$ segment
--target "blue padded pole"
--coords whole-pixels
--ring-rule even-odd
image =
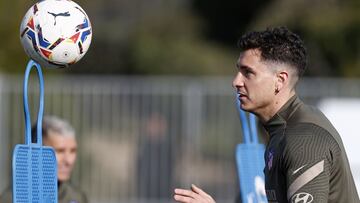
[[[256,116],[254,114],[250,113],[249,116],[250,124],[251,134],[252,142],[254,143],[258,143],[258,136],[257,129],[256,120]]]
[[[236,94],[236,105],[238,112],[242,127],[244,142],[245,143],[249,143],[251,142],[250,137],[250,133],[249,126],[246,114],[246,112],[241,109],[240,106],[239,94]]]

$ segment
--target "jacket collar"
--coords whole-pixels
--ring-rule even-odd
[[[284,127],[286,127],[287,122],[292,116],[297,109],[302,105],[302,101],[299,99],[297,95],[293,95],[280,109],[269,121],[264,124],[264,127],[271,137],[279,128],[284,129]]]

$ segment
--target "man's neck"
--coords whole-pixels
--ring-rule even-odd
[[[269,108],[263,110],[262,112],[256,113],[262,123],[266,123],[267,122],[285,105],[288,100],[296,94],[295,91],[292,91],[288,92],[283,92],[282,94],[280,91],[271,105],[269,105]]]

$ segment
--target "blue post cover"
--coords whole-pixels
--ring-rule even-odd
[[[264,185],[264,177],[263,170],[265,165],[264,162],[264,153],[265,147],[261,144],[248,143],[246,144],[238,144],[236,148],[236,158],[238,174],[240,186],[241,198],[243,203],[263,203],[267,202]]]
[[[267,200],[265,192],[265,186],[264,175],[263,170],[265,166],[264,158],[265,146],[259,143],[258,139],[256,123],[256,117],[252,113],[247,113],[240,108],[240,102],[237,94],[236,101],[236,105],[239,115],[244,139],[244,143],[238,144],[236,148],[236,160],[238,176],[239,180],[241,199],[243,203],[267,203]]]

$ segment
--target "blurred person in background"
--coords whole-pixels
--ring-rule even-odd
[[[71,174],[75,164],[77,155],[77,145],[74,128],[66,121],[55,116],[44,116],[42,126],[43,145],[50,146],[55,149],[57,163],[58,193],[58,203],[88,203],[87,198],[85,194],[77,187],[73,185],[70,181]],[[9,186],[2,194],[0,197],[0,203],[12,203],[12,190]],[[37,132],[36,127],[36,123],[32,127],[32,142],[36,142],[36,136]]]
[[[173,163],[172,162],[170,143],[170,137],[168,134],[168,123],[165,116],[162,113],[155,111],[149,113],[145,120],[143,129],[142,129],[139,142],[137,165],[137,189],[138,187],[137,195],[146,202],[168,202],[172,192]]]
[[[268,28],[263,31],[246,33],[240,38],[239,45],[241,52],[237,64],[238,71],[232,85],[239,95],[242,110],[254,113],[262,123],[270,137],[265,153],[265,188],[268,201],[283,203],[287,202],[296,203],[320,202],[343,203],[356,203],[360,202],[350,168],[347,156],[339,134],[325,116],[317,109],[303,103],[297,95],[295,88],[307,65],[307,52],[303,42],[298,35],[284,27]],[[210,203],[215,202],[211,196],[193,184],[190,189],[175,189],[174,199],[179,202],[195,202]]]

